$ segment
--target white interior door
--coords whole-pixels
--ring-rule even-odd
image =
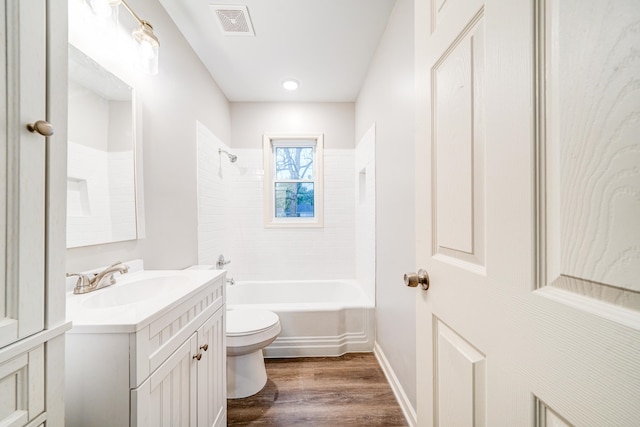
[[[417,268],[426,268],[431,278],[429,291],[417,290],[418,425],[423,426],[640,426],[640,137],[640,1],[631,0],[416,0],[416,73],[417,85],[416,192]]]

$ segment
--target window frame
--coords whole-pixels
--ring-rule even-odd
[[[324,161],[323,138],[323,133],[264,133],[263,138],[264,191],[264,224],[266,228],[291,227],[299,227],[314,228],[323,227],[324,209],[324,193],[323,189],[324,171],[323,165]],[[276,218],[275,213],[275,182],[280,180],[276,180],[275,171],[275,147],[313,147],[314,151],[314,180],[293,180],[304,182],[314,182],[314,217],[294,217]],[[309,143],[299,143],[302,141],[309,141]]]

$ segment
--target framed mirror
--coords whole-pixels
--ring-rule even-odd
[[[144,236],[144,221],[142,191],[141,132],[141,111],[140,104],[132,87],[96,62],[74,46],[69,45],[67,191],[67,248],[138,239]]]

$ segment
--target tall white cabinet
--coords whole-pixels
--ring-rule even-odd
[[[64,292],[66,135],[66,2],[37,0],[7,0],[0,5],[0,95],[2,102],[0,117],[0,261],[0,425],[17,426],[64,426],[63,384],[64,350],[64,332],[70,327],[65,322]],[[55,135],[48,137],[29,131],[27,126],[40,120],[54,124]]]

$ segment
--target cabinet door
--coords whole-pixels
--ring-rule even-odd
[[[0,103],[0,253],[0,347],[44,329],[44,270],[45,240],[44,236],[45,218],[45,169],[46,137],[28,131],[26,125],[39,120],[46,120],[46,2],[39,0],[7,0],[0,5]]]
[[[226,426],[226,340],[224,315],[227,307],[223,306],[198,329],[198,349],[201,353],[202,357],[197,364],[198,390],[198,427]]]
[[[12,426],[25,425],[37,417],[42,419],[45,406],[45,377],[44,373],[45,367],[45,357],[44,344],[9,360],[0,363],[0,426]]]
[[[185,427],[189,426],[196,427],[196,372],[194,355],[198,352],[197,337],[195,333],[181,346],[138,388],[131,390],[131,427]]]

